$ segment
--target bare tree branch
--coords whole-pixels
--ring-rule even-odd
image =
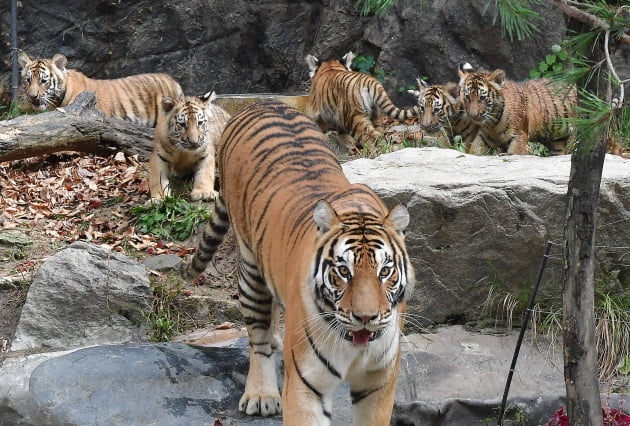
[[[559,9],[566,15],[594,28],[605,32],[610,30],[610,26],[605,21],[598,17],[569,4],[564,0],[551,0],[551,3]],[[630,35],[626,34],[620,34],[619,40],[621,43],[630,45]]]
[[[22,115],[12,120],[0,121],[0,162],[16,160],[62,151],[88,152],[103,155],[109,155],[120,150],[129,155],[137,155],[141,161],[147,161],[153,146],[154,129],[136,125],[116,118],[106,117],[94,107],[96,101],[94,92],[82,92],[73,103],[64,108],[59,108],[53,111],[32,115]]]

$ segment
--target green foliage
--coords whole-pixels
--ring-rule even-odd
[[[549,149],[544,145],[538,142],[532,141],[528,142],[529,146],[530,146],[532,155],[535,155],[541,157],[545,157],[549,156]]]
[[[538,31],[538,22],[542,20],[542,16],[537,12],[530,8],[534,5],[540,4],[540,0],[488,0],[484,9],[484,14],[494,4],[494,17],[493,24],[500,18],[503,37],[506,32],[512,42],[515,36],[519,40],[523,40],[531,37],[534,33]]]
[[[183,293],[181,283],[163,282],[152,280],[152,286],[153,298],[151,310],[144,315],[149,327],[149,337],[152,342],[162,342],[169,341],[174,333],[178,331],[182,322],[181,315],[177,306],[177,300]]]
[[[15,118],[21,114],[21,111],[18,105],[14,103],[9,104],[11,105],[0,105],[0,121],[6,120],[10,120],[14,118]]]
[[[460,152],[465,153],[467,152],[467,150],[462,138],[461,135],[455,135],[453,139],[453,141],[452,148]]]
[[[377,67],[376,66],[376,62],[374,57],[370,55],[365,56],[358,54],[354,59],[352,65],[352,69],[364,73],[372,75],[376,78],[382,83],[384,83],[385,71]]]
[[[182,198],[171,197],[167,197],[160,202],[151,202],[151,204],[143,206],[137,206],[130,209],[131,213],[137,216],[136,225],[140,233],[150,233],[163,238],[179,240],[181,241],[187,239],[199,224],[209,220],[211,213],[207,208]]]
[[[543,61],[540,62],[538,68],[530,71],[529,75],[531,79],[546,77],[551,77],[565,70],[565,63],[569,57],[568,51],[563,46],[557,45],[552,45],[552,53],[548,54]]]
[[[355,4],[355,8],[360,11],[362,16],[374,15],[380,16],[384,15],[390,7],[391,7],[395,4],[397,0],[357,0]]]

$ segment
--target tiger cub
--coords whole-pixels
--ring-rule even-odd
[[[420,113],[418,124],[427,135],[436,138],[440,147],[448,148],[452,147],[454,137],[458,135],[465,141],[476,137],[478,126],[466,119],[465,113],[462,102],[459,98],[459,87],[456,83],[450,82],[443,85],[429,85],[421,79],[417,79],[418,90],[408,90],[408,92],[417,99],[418,106]]]
[[[351,70],[351,65],[355,55],[349,51],[341,60],[330,60],[322,62],[312,55],[306,56],[311,84],[306,112],[320,127],[323,132],[330,130],[336,130],[341,144],[352,153],[358,152],[358,148],[362,148],[365,141],[373,142],[382,136],[382,129],[378,120],[380,111],[400,121],[419,115],[417,107],[409,109],[400,109],[392,103],[381,83],[375,78],[369,75]]]
[[[164,97],[161,102],[163,113],[158,118],[153,149],[149,161],[149,186],[151,199],[158,200],[171,194],[170,183],[171,176],[193,176],[193,184],[191,195],[193,201],[215,199],[217,194],[214,188],[215,170],[215,149],[219,142],[221,133],[230,117],[228,113],[212,102],[217,98],[215,92],[210,92],[200,97],[190,96],[180,99]]]
[[[536,79],[523,82],[514,82],[506,79],[505,70],[499,69],[489,72],[475,72],[467,63],[460,63],[458,71],[460,78],[460,93],[467,119],[480,127],[477,137],[466,142],[470,153],[479,153],[487,147],[496,148],[508,153],[522,155],[530,153],[528,142],[534,140],[545,143],[553,153],[561,154],[566,153],[567,142],[571,138],[572,130],[559,124],[557,119],[574,116],[573,108],[577,105],[577,91],[574,86],[569,88],[552,86],[548,79]]]
[[[181,86],[168,74],[140,74],[123,78],[108,80],[91,79],[79,71],[66,68],[67,59],[63,54],[57,53],[50,59],[39,59],[31,60],[26,53],[22,52],[17,56],[21,71],[23,90],[23,103],[35,111],[45,111],[68,105],[83,91],[94,91],[96,95],[96,108],[108,116],[124,119],[136,124],[155,127],[160,103],[163,96],[178,98],[183,96]]]
[[[241,310],[248,330],[250,363],[244,392],[238,408],[249,415],[271,416],[283,411],[285,425],[330,425],[333,411],[333,395],[340,382],[349,382],[353,407],[353,425],[389,425],[400,359],[400,337],[406,304],[414,285],[414,273],[404,244],[404,232],[410,220],[406,206],[401,203],[389,210],[368,186],[349,183],[325,137],[311,120],[294,108],[276,101],[264,101],[249,106],[231,118],[222,135],[218,156],[220,194],[191,264],[182,264],[181,271],[186,279],[193,279],[204,271],[231,224],[239,246],[240,260],[238,285]],[[273,353],[277,345],[274,335],[277,330],[278,305],[284,308],[285,327],[283,348],[284,374],[282,399],[279,394]]]

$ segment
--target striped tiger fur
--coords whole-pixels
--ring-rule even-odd
[[[222,131],[231,116],[212,101],[216,99],[216,92],[209,92],[199,97],[189,95],[182,99],[174,99],[163,96],[161,104],[163,111],[158,117],[153,148],[149,162],[149,186],[151,198],[158,200],[171,194],[170,183],[171,176],[193,176],[191,195],[193,201],[214,199],[218,195],[214,188],[215,170],[215,149],[218,145]]]
[[[400,329],[406,305],[414,284],[414,274],[404,243],[404,231],[410,221],[407,209],[402,203],[388,211],[377,195],[366,186],[348,182],[325,137],[310,119],[288,105],[274,101],[264,101],[245,108],[229,121],[222,136],[218,157],[221,188],[215,212],[205,229],[192,263],[181,267],[182,275],[190,281],[203,272],[231,224],[238,244],[240,259],[238,283],[242,313],[248,330],[250,346],[250,365],[244,392],[238,408],[247,414],[269,416],[284,411],[284,425],[327,425],[331,423],[333,393],[340,382],[345,381],[350,385],[353,407],[353,425],[389,425],[400,358]],[[283,345],[284,363],[284,381],[281,401],[278,391],[273,353],[276,345],[278,306],[284,307],[285,333]]]
[[[66,68],[67,59],[63,54],[57,53],[50,59],[32,59],[22,51],[18,57],[21,72],[23,89],[22,103],[34,111],[45,111],[68,105],[83,91],[94,91],[96,95],[96,108],[108,116],[119,118],[141,125],[152,127],[156,126],[162,95],[176,99],[183,96],[181,86],[168,74],[140,74],[123,78],[108,80],[91,79],[79,71]]]
[[[466,119],[463,104],[459,98],[459,87],[456,83],[450,82],[443,85],[429,85],[421,79],[417,79],[418,90],[408,90],[408,92],[417,99],[418,106],[420,113],[418,124],[427,135],[437,138],[440,147],[450,148],[454,141],[454,137],[458,135],[464,140],[474,139],[478,130],[478,126]]]
[[[323,132],[331,130],[337,131],[340,143],[352,153],[358,152],[358,148],[362,148],[364,142],[373,142],[382,137],[382,127],[378,121],[380,112],[400,121],[419,115],[417,107],[406,109],[400,109],[393,104],[381,83],[375,78],[369,75],[351,70],[351,65],[355,55],[349,51],[341,60],[329,60],[321,62],[313,55],[306,56],[311,84],[306,112],[320,127]]]
[[[480,127],[476,139],[466,141],[469,152],[477,154],[485,152],[488,147],[499,149],[510,154],[524,155],[530,153],[529,140],[538,141],[548,146],[553,153],[560,154],[566,153],[568,141],[572,138],[572,129],[558,123],[558,119],[574,116],[573,108],[577,103],[577,91],[575,87],[565,88],[552,86],[548,79],[535,79],[523,82],[508,81],[504,70],[498,69],[490,72],[478,71],[471,71],[472,67],[466,63],[460,63],[458,69],[459,77],[460,95],[468,119]]]

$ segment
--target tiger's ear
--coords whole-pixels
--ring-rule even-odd
[[[468,74],[474,71],[474,70],[471,64],[467,62],[463,61],[458,64],[458,73],[460,77],[461,80],[465,79]]]
[[[24,52],[20,52],[18,56],[18,63],[22,69],[29,65],[33,62],[28,55]]]
[[[350,51],[343,56],[341,61],[347,69],[348,71],[352,71],[352,64],[355,57],[354,52]]]
[[[319,60],[314,56],[309,54],[306,58],[306,61],[309,67],[309,77],[311,78],[314,76],[315,72],[319,66]]]
[[[161,104],[163,111],[166,113],[170,112],[175,106],[176,102],[173,98],[166,96],[165,95],[162,99]]]
[[[417,90],[407,90],[408,93],[414,97],[419,100],[422,96],[422,92]]]
[[[416,78],[417,85],[419,90],[407,90],[407,92],[413,96],[418,99],[420,99],[422,95],[426,90],[429,86],[427,82],[426,82],[420,78]]]
[[[503,86],[505,82],[506,75],[504,70],[500,69],[496,69],[490,74],[489,79],[492,82],[499,88],[503,87]]]
[[[389,222],[394,229],[401,234],[403,234],[409,224],[410,220],[409,214],[406,205],[401,203],[392,208],[384,221]]]
[[[202,101],[205,102],[213,102],[217,97],[216,93],[213,91],[211,91],[197,97]]]
[[[66,70],[67,60],[67,59],[63,54],[57,53],[52,57],[51,61],[53,65],[61,71],[63,72]]]
[[[338,222],[338,218],[336,213],[330,204],[325,200],[320,200],[317,204],[314,211],[313,217],[318,229],[319,236],[327,232]]]

